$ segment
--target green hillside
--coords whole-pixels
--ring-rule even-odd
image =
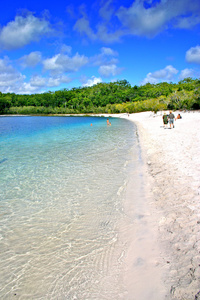
[[[146,85],[132,87],[128,81],[124,80],[107,83],[100,83],[90,87],[71,88],[71,90],[65,89],[53,92],[50,91],[42,94],[20,95],[13,93],[0,93],[0,114],[63,114],[96,113],[122,113],[129,112],[129,113],[145,111],[155,111],[171,109],[175,110],[178,109],[200,109],[200,79],[187,78],[175,84],[164,82],[156,84],[147,83]]]

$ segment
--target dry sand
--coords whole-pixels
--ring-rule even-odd
[[[138,113],[129,115],[120,115],[136,123],[138,130],[144,164],[144,172],[146,184],[145,198],[146,202],[139,207],[138,222],[134,236],[133,242],[125,256],[125,280],[127,284],[128,294],[127,299],[154,300],[170,299],[183,300],[190,300],[200,299],[200,178],[200,111],[195,112],[180,112],[183,118],[175,121],[175,129],[164,129],[162,119],[162,113],[155,114],[151,112]],[[131,187],[134,183],[129,182],[128,191],[128,199],[131,199]],[[178,112],[173,112],[177,117]]]

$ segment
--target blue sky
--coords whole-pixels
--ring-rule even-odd
[[[23,0],[13,1],[1,1],[0,8],[0,92],[5,93],[28,94],[59,90],[64,88],[69,89],[76,87],[89,86],[101,82],[108,82],[125,79],[133,86],[147,83],[172,82],[177,82],[187,77],[200,78],[200,0],[149,0],[143,1],[139,0],[131,1],[127,0],[121,1],[116,0],[100,1],[64,1],[60,0],[54,1]]]

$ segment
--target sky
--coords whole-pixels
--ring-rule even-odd
[[[50,1],[42,0],[22,0],[12,1],[1,1],[0,8],[0,93],[31,94],[90,86],[103,82],[113,82],[126,79],[133,86],[139,86],[147,83],[172,82],[176,83],[188,77],[195,78],[200,78],[200,0],[137,0],[133,1],[103,0],[94,1],[65,0]]]

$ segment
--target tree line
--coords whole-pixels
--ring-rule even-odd
[[[0,93],[0,114],[63,114],[96,113],[129,113],[145,111],[154,111],[172,109],[174,110],[179,109],[200,109],[200,79],[185,78],[177,83],[170,83],[164,82],[156,84],[152,84],[148,83],[141,86],[131,86],[127,80],[123,80],[107,83],[99,83],[90,87],[86,87],[72,88],[72,90],[64,89],[53,92],[51,91],[39,94],[25,94],[21,95],[13,93]]]

